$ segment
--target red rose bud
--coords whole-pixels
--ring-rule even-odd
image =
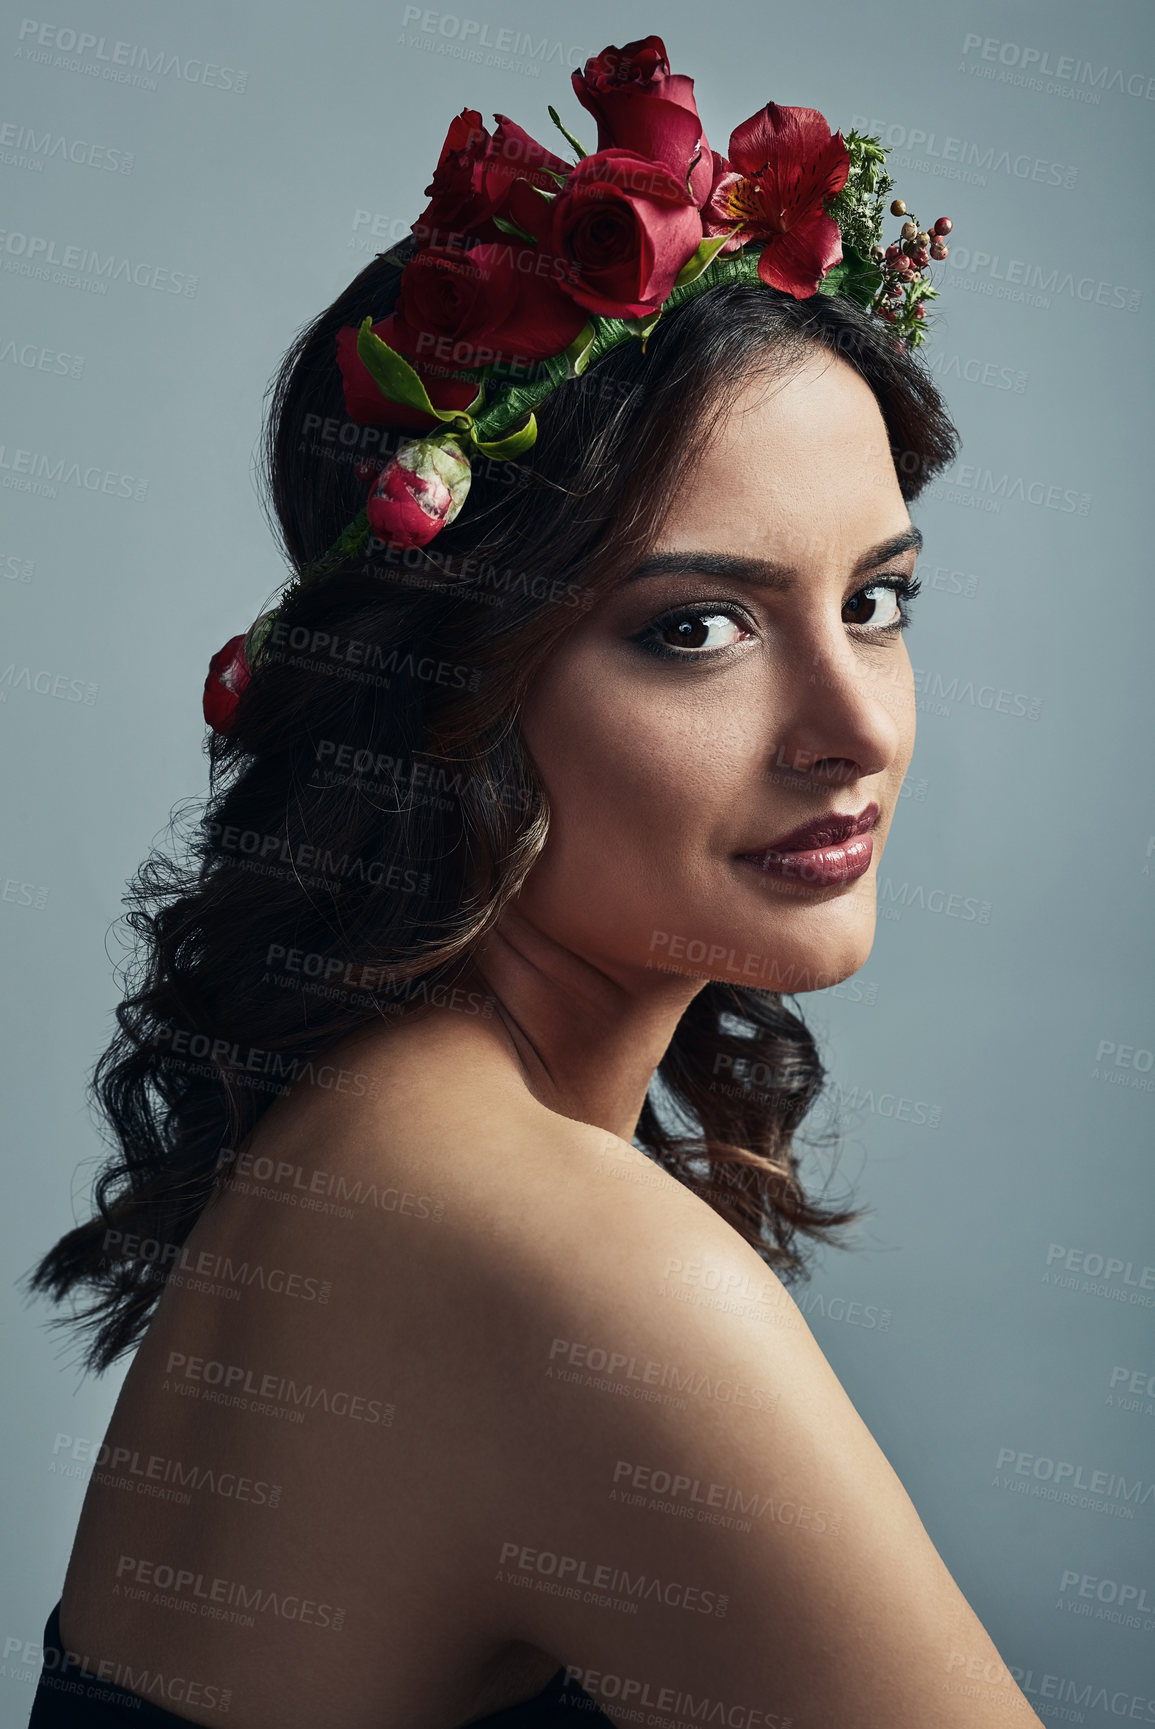
[[[548,150],[508,117],[496,113],[498,124],[482,166],[484,188],[498,212],[503,211],[514,180],[524,180],[543,192],[555,193],[559,183],[556,176],[568,174],[571,165]]]
[[[411,228],[422,245],[462,247],[474,241],[501,244],[503,232],[493,218],[503,215],[513,183],[520,178],[549,193],[556,191],[558,174],[564,175],[570,167],[505,116],[497,115],[498,128],[492,138],[482,124],[480,112],[464,109],[450,125],[431,184],[425,190],[431,202]]]
[[[411,228],[423,244],[453,232],[480,231],[486,238],[496,238],[500,233],[492,223],[493,205],[483,189],[484,165],[491,141],[479,111],[464,109],[450,124],[431,183],[424,189],[431,202]]]
[[[246,632],[233,636],[212,658],[204,686],[203,711],[206,723],[219,734],[226,734],[232,725],[239,698],[250,681],[251,671],[245,651]]]
[[[595,117],[598,127],[597,154],[618,148],[665,165],[689,193],[696,207],[701,207],[710,195],[715,171],[714,155],[706,141],[693,94],[693,78],[672,74],[662,38],[652,35],[617,48],[611,45],[587,61],[583,71],[572,72],[572,85],[579,102]]]
[[[402,550],[427,544],[456,517],[468,493],[471,476],[470,464],[459,445],[449,437],[408,440],[383,469],[374,484],[366,505],[369,527],[378,539]]]

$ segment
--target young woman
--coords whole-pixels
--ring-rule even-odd
[[[598,151],[573,170],[502,120],[500,145],[468,113],[451,128],[417,241],[374,261],[297,340],[278,377],[267,434],[270,492],[296,581],[277,611],[215,661],[208,688],[214,786],[189,870],[146,868],[136,888],[143,966],[98,1073],[98,1094],[121,1149],[100,1183],[98,1214],[44,1257],[36,1282],[59,1296],[87,1288],[94,1367],[138,1347],[98,1458],[47,1648],[33,1725],[234,1725],[236,1729],[456,1729],[570,1722],[973,1729],[1037,1722],[788,1296],[806,1238],[828,1237],[857,1215],[806,1193],[792,1141],[824,1078],[812,1037],[783,999],[853,975],[874,940],[876,875],[915,737],[913,680],[904,640],[920,538],[906,507],[956,448],[939,396],[910,350],[921,268],[866,251],[842,191],[864,156],[824,133],[810,180],[795,110],[766,108],[714,156],[656,37],[592,60],[574,84],[599,121]],[[846,260],[873,271],[866,295],[815,290]],[[532,249],[540,299],[511,278]],[[454,218],[470,244],[441,242]]]

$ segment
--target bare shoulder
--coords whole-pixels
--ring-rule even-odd
[[[470,1510],[469,1574],[494,1628],[565,1660],[613,1716],[613,1700],[712,1699],[725,1708],[761,1709],[766,1725],[834,1721],[864,1729],[916,1729],[931,1720],[947,1729],[1038,1722],[928,1537],[910,1499],[836,1378],[787,1290],[754,1250],[714,1211],[622,1138],[512,1098],[409,1078],[421,1107],[391,1159],[443,1199],[416,1276],[427,1354],[453,1386],[453,1410],[483,1502]]]
[[[481,1428],[507,1465],[495,1482],[491,1597],[520,1637],[561,1654],[612,1715],[614,1699],[711,1699],[726,1710],[760,1708],[767,1726],[835,1721],[863,1729],[921,1729],[928,1720],[952,1729],[1038,1722],[931,1542],[906,1491],[839,1383],[784,1285],[725,1221],[633,1147],[600,1131],[565,1125],[521,1150],[521,1205],[502,1212],[501,1253],[474,1267],[474,1301],[503,1346],[504,1376],[516,1379],[515,1398],[493,1406]]]
[[[393,1193],[392,1209],[332,1240],[346,1262],[349,1332],[390,1373],[397,1415],[393,1443],[406,1485],[423,1506],[450,1505],[455,1584],[489,1632],[557,1655],[614,1716],[614,1699],[652,1703],[674,1716],[677,1697],[761,1713],[766,1726],[836,1721],[858,1729],[962,1729],[1038,1722],[939,1556],[902,1485],[847,1397],[782,1283],[722,1218],[625,1140],[550,1112],[504,1082],[461,1040],[452,1044],[452,1068],[394,1051],[373,1072],[376,1095],[350,1109],[325,1152],[326,1180],[371,1181]],[[292,1133],[308,1141],[308,1111]]]

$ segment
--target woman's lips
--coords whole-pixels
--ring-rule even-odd
[[[753,865],[764,873],[817,887],[833,886],[854,880],[868,870],[873,852],[873,841],[870,831],[879,815],[879,806],[872,801],[857,816],[831,813],[800,826],[767,847],[737,855],[739,859]]]

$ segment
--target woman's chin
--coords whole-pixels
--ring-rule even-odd
[[[825,989],[845,981],[864,966],[872,951],[875,929],[873,906],[867,916],[856,916],[852,926],[786,941],[780,926],[770,931],[754,928],[690,937],[656,931],[657,944],[644,963],[647,970],[656,970],[711,982],[727,983],[787,994]]]

